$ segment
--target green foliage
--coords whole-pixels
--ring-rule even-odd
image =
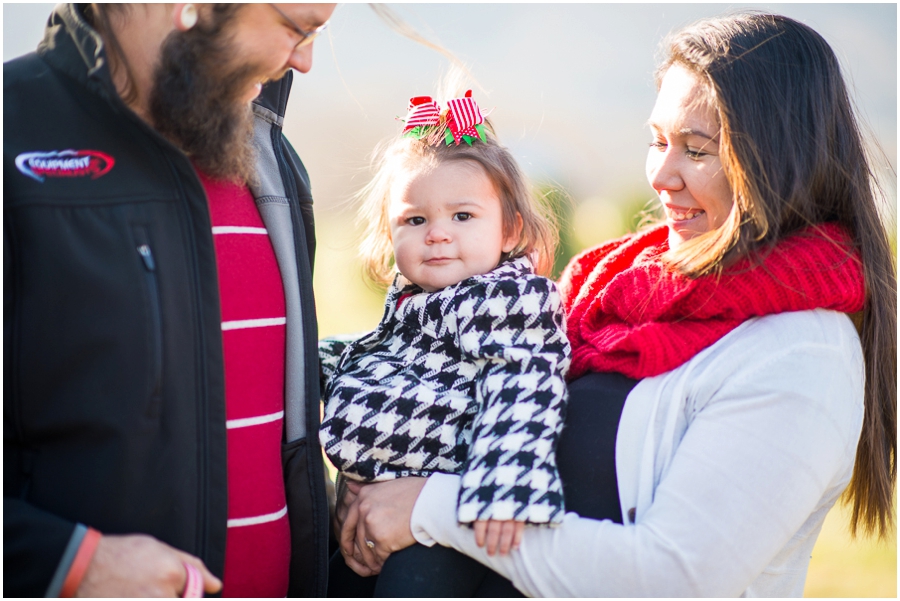
[[[555,255],[552,273],[552,278],[558,278],[561,273],[573,256],[586,249],[575,235],[573,224],[575,212],[581,200],[575,200],[570,193],[560,186],[548,183],[536,185],[538,197],[549,207],[559,226],[559,244]],[[648,199],[647,191],[639,190],[623,198],[619,204],[620,210],[625,217],[624,222],[625,229],[617,232],[616,236],[637,231],[642,226],[658,218],[656,213],[658,206],[656,199]]]
[[[572,217],[574,206],[571,196],[561,187],[548,185],[538,186],[538,195],[551,211],[559,227],[559,243],[554,258],[551,277],[557,279],[568,262],[578,251],[572,228]]]

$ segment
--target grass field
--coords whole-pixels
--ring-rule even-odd
[[[897,597],[897,543],[896,534],[882,543],[873,539],[851,539],[848,531],[849,517],[848,510],[836,505],[828,515],[812,555],[804,595],[808,597]]]

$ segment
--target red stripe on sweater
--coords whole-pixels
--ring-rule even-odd
[[[251,596],[267,598],[285,597],[287,592],[287,581],[283,567],[290,561],[290,537],[287,515],[276,521],[253,526],[229,528],[225,562],[226,581],[222,596]],[[274,556],[278,561],[271,561]]]
[[[228,303],[222,303],[222,320],[226,321],[285,316],[285,303],[280,274],[268,235],[252,234],[218,234],[214,237],[218,262],[222,265],[228,265],[227,269],[219,268],[219,285],[221,294],[229,299]]]
[[[228,420],[240,419],[271,414],[284,409],[284,365],[285,325],[233,330],[223,332],[225,350],[227,415]],[[274,349],[280,349],[280,360],[272,357]],[[228,369],[232,365],[237,369]]]
[[[285,504],[283,480],[281,464],[270,461],[271,457],[280,455],[282,425],[280,421],[239,428],[228,429],[228,450],[229,478],[242,483],[240,494],[230,495],[228,513],[230,519],[239,519],[271,514],[281,510]],[[233,529],[228,529],[230,538]]]

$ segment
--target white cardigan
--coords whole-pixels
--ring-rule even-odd
[[[772,315],[748,321],[677,369],[639,382],[627,398],[617,434],[616,461],[620,500],[626,524],[592,520],[568,512],[561,527],[527,527],[520,549],[506,556],[489,557],[475,543],[473,530],[457,525],[455,511],[459,476],[439,474],[430,477],[416,503],[411,521],[412,533],[423,545],[438,543],[460,550],[508,578],[527,595],[556,597],[681,596],[802,596],[810,555],[826,515],[850,480],[863,417],[864,369],[860,340],[848,317],[835,311],[818,310]],[[627,517],[633,507],[634,524]]]

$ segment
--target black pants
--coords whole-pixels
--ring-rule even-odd
[[[328,597],[522,597],[507,579],[501,577],[473,559],[450,548],[437,545],[430,547],[416,544],[391,555],[385,563],[379,575],[366,578],[358,576],[347,566],[340,552],[334,553],[329,566]]]
[[[557,449],[557,462],[563,485],[566,509],[585,517],[622,523],[622,512],[619,504],[615,465],[615,443],[618,425],[625,399],[637,382],[618,374],[589,374],[570,383],[568,405],[564,425]],[[360,577],[347,567],[339,552],[333,556],[330,565],[328,597],[522,597],[521,593],[507,580],[476,561],[454,550],[436,545],[430,548],[417,544],[392,555],[385,563],[380,575],[367,578]]]

